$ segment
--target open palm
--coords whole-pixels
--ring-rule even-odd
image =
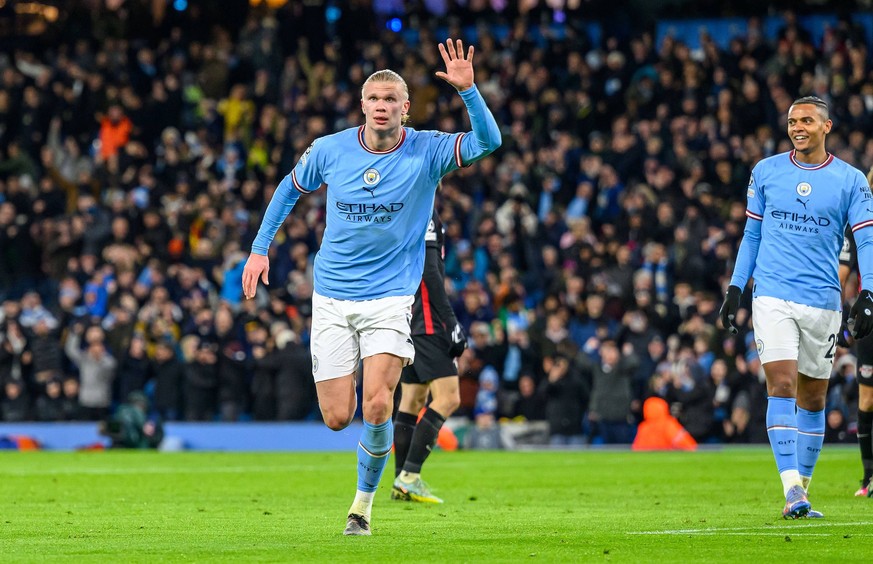
[[[474,75],[472,61],[475,47],[469,46],[466,57],[465,58],[462,39],[455,40],[447,39],[444,46],[441,42],[438,46],[440,53],[446,66],[446,72],[435,72],[436,76],[446,81],[459,91],[463,91],[468,89],[474,85]]]

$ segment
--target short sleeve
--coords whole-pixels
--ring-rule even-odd
[[[759,178],[762,175],[757,165],[751,173],[747,190],[747,204],[746,215],[750,218],[762,221],[765,208],[765,198],[762,184]]]
[[[303,194],[307,194],[316,190],[320,187],[323,182],[322,168],[323,154],[323,147],[325,143],[323,139],[316,139],[304,152],[291,173],[291,179],[296,189]]]
[[[857,169],[852,168],[849,173],[853,176],[848,181],[852,185],[848,213],[849,226],[854,234],[860,229],[873,225],[873,195],[864,175]]]

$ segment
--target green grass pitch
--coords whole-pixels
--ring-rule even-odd
[[[825,446],[811,489],[813,507],[826,513],[826,520],[781,520],[782,494],[771,453],[764,447],[688,453],[634,453],[627,451],[479,452],[434,453],[425,469],[425,477],[446,504],[425,506],[392,501],[387,473],[374,502],[373,537],[343,537],[341,533],[355,487],[355,453],[196,453],[110,452],[82,453],[3,453],[0,461],[0,562],[403,562],[869,562],[873,554],[873,499],[853,497],[860,469],[856,448]]]

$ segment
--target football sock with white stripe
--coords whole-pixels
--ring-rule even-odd
[[[795,398],[788,398],[769,396],[766,417],[767,432],[776,463],[783,485],[783,489],[786,494],[793,485],[801,485],[797,459],[797,431],[796,402]]]
[[[798,468],[804,488],[808,490],[813,471],[820,454],[823,445],[825,426],[825,415],[824,410],[816,411],[811,411],[798,407],[796,416],[797,426],[797,456]]]
[[[393,437],[393,427],[391,419],[377,425],[364,421],[362,434],[357,448],[358,468],[357,495],[348,513],[362,514],[369,522],[373,496],[377,488],[384,468],[388,461]]]

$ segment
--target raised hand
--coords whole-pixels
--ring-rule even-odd
[[[474,83],[474,75],[472,62],[474,51],[474,47],[470,45],[465,58],[462,39],[455,40],[447,39],[444,46],[442,43],[438,44],[438,48],[446,66],[446,72],[439,71],[435,73],[436,76],[446,81],[459,91],[463,91],[472,87]]]

